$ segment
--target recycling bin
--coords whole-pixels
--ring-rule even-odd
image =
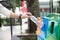
[[[47,38],[47,34],[48,24],[48,19],[46,18],[42,18],[43,24],[41,29],[41,33],[37,36],[38,38],[38,40],[45,40],[46,36]]]
[[[50,39],[50,40],[55,40],[56,39],[56,40],[60,40],[60,14],[52,14],[49,17],[48,35],[50,33],[50,35],[49,36],[47,36],[46,40],[49,40]],[[51,37],[53,37],[51,38]],[[52,38],[54,38],[52,39]],[[53,16],[52,16],[53,15]],[[52,36],[51,36],[52,35]]]

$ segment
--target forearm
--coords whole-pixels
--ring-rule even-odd
[[[29,18],[31,16],[25,15],[19,15],[15,13],[11,12],[13,13],[10,13],[10,18],[19,18],[19,16],[22,18]]]
[[[10,15],[10,18],[19,18],[19,14],[18,16],[17,14],[12,12]]]

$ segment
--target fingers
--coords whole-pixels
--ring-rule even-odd
[[[24,14],[20,17],[23,18],[30,18],[31,15],[33,15],[29,12],[26,12],[26,14]]]
[[[28,15],[24,16],[21,16],[21,18],[29,18],[31,16],[26,16]]]
[[[30,16],[33,15],[29,12],[27,12],[26,15]]]

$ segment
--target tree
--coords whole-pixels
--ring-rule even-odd
[[[25,0],[27,1],[28,11],[32,13],[35,17],[39,17],[40,16],[39,12],[40,14],[39,8],[39,4],[38,0]],[[34,24],[30,19],[29,21],[29,32],[31,33],[35,33],[36,29],[36,24]]]

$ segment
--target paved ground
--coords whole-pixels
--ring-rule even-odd
[[[0,27],[0,40],[11,40],[11,35],[10,32],[11,34],[10,27],[11,26],[9,26],[4,27],[3,25],[1,29]],[[13,33],[12,40],[18,40],[20,39],[15,36],[20,33],[20,26],[13,26]]]

